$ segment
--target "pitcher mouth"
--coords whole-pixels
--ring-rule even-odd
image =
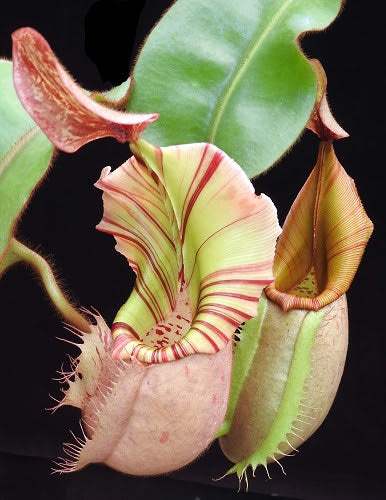
[[[188,355],[197,353],[192,345],[191,350],[187,351],[185,345],[188,341],[184,338],[189,331],[194,319],[194,314],[191,307],[187,287],[183,285],[177,297],[176,305],[163,320],[155,324],[148,330],[141,335],[136,332],[127,324],[123,322],[117,322],[112,325],[112,333],[114,340],[113,353],[112,355],[114,359],[121,357],[124,350],[125,352],[125,358],[138,357],[139,353],[151,364],[170,361],[167,351],[172,350],[174,359],[179,359]]]
[[[296,309],[318,310],[336,300],[347,291],[353,279],[372,231],[373,226],[364,209],[354,183],[338,160],[331,141],[321,141],[316,164],[293,204],[283,226],[283,231],[278,240],[273,267],[274,281],[266,289],[267,296],[285,310]]]

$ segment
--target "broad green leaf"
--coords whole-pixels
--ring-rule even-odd
[[[158,112],[162,117],[142,135],[147,141],[162,146],[191,142],[207,141],[216,145],[237,161],[251,178],[268,169],[291,146],[307,123],[316,98],[316,79],[312,68],[295,41],[302,32],[325,28],[339,12],[341,0],[246,0],[235,2],[220,0],[178,0],[162,19],[149,36],[140,54],[133,73],[135,84],[127,108],[135,112]]]
[[[0,121],[1,125],[0,144],[0,261],[3,258],[14,228],[17,221],[33,191],[46,172],[52,159],[54,147],[44,134],[26,112],[20,103],[14,89],[12,75],[12,62],[0,60]]]

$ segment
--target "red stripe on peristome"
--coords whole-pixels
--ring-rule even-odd
[[[148,301],[145,297],[143,293],[142,294],[141,289],[144,289],[143,285],[140,289],[135,283],[134,289],[138,295],[144,303],[150,312],[153,317],[154,321],[157,323],[163,319],[163,316],[161,308],[158,303],[157,301],[156,304],[158,311],[159,317],[157,317],[153,309],[150,305]],[[139,276],[139,274],[136,275]]]
[[[198,352],[196,348],[194,346],[186,337],[186,335],[183,339],[184,342],[190,347],[192,355],[193,354],[197,354]]]
[[[327,261],[329,262],[345,253],[349,252],[353,250],[360,249],[364,248],[367,244],[367,241],[361,241],[361,242],[350,245],[340,249],[333,254],[328,255]]]
[[[156,322],[157,322],[163,319],[163,313],[161,307],[158,302],[151,290],[146,286],[146,282],[143,276],[140,268],[138,266],[136,274],[137,277],[134,288],[136,292],[142,300],[146,306]],[[147,298],[145,296],[143,292],[146,292]],[[149,299],[152,303],[150,305]]]
[[[162,349],[161,356],[161,361],[164,362],[168,362],[168,358],[167,353],[165,348],[163,351]]]
[[[251,317],[250,315],[240,310],[224,304],[216,303],[206,303],[201,307],[213,307],[217,309],[221,308],[233,313],[238,316],[240,316],[245,319],[250,319]],[[201,308],[198,310],[201,311]]]
[[[181,218],[182,220],[182,216],[186,211],[186,205],[187,201],[190,197],[190,194],[194,184],[199,175],[199,174],[204,163],[204,159],[208,150],[209,146],[208,142],[204,147],[204,150],[201,156],[200,162],[195,170],[189,186],[187,190],[186,189],[186,193],[183,205],[181,212]]]
[[[261,262],[258,265],[254,264],[247,266],[242,266],[234,267],[226,269],[221,269],[203,278],[201,282],[202,283],[213,277],[217,275],[236,274],[241,274],[248,271],[248,274],[254,274],[258,273],[262,271],[268,271],[272,274],[273,259],[265,261]],[[192,268],[191,274],[189,278],[185,278],[186,283],[189,285],[191,279],[194,273],[199,253],[201,249],[211,238],[217,234],[230,226],[239,222],[247,218],[252,217],[257,214],[253,213],[244,218],[238,219],[226,225],[221,227],[210,235],[204,240],[196,251],[194,261]],[[267,284],[274,280],[272,278]]]
[[[163,153],[161,148],[159,147],[154,147],[155,155],[155,160],[160,170],[160,172],[164,180],[163,156]]]
[[[220,348],[210,336],[206,333],[200,329],[195,326],[194,325],[191,329],[196,331],[206,339],[213,347],[216,353],[217,352],[221,349]]]
[[[113,336],[116,331],[121,329],[126,331],[129,333],[123,332],[121,333],[123,334],[132,336],[138,340],[140,340],[139,336],[133,328],[129,325],[123,322],[114,322],[111,328],[111,333]],[[120,336],[121,334],[118,335]]]
[[[159,259],[154,255],[153,246],[149,241],[140,237],[140,235],[133,233],[126,228],[104,216],[102,219],[109,224],[119,227],[131,234],[133,234],[132,236],[126,235],[110,230],[103,229],[103,232],[113,235],[116,238],[121,238],[126,241],[128,241],[141,250],[146,257],[147,261],[151,264],[158,277],[161,284],[165,291],[171,308],[174,307],[175,299],[175,294],[170,282],[168,274],[164,270],[164,269],[159,263]],[[143,284],[143,288],[148,290],[147,286]],[[136,275],[139,275],[138,271]],[[157,263],[157,266],[154,264]]]
[[[330,236],[341,226],[343,226],[353,218],[357,213],[357,212],[361,211],[361,203],[357,203],[357,204],[352,206],[351,209],[344,214],[344,217],[341,216],[337,223],[328,230],[325,234],[326,238]],[[341,239],[346,239],[346,236],[343,238]]]
[[[156,184],[154,179],[152,178],[150,173],[148,167],[141,162],[136,158],[131,157],[127,162],[123,163],[120,167],[127,176],[134,181],[139,185],[145,189],[145,191],[153,191],[153,194],[157,196],[161,199],[160,194],[156,186],[152,185],[146,178],[143,174],[144,171]],[[126,168],[127,163],[130,163],[131,169]],[[131,172],[131,170],[135,170],[136,176],[134,176]]]
[[[112,353],[113,358],[117,358],[120,357],[121,352],[125,349],[130,342],[130,340],[125,334],[121,334],[115,339],[113,349],[113,355]]]
[[[239,274],[247,273],[248,275],[258,272],[262,270],[266,270],[267,267],[270,268],[272,267],[272,259],[261,262],[258,264],[250,264],[246,265],[223,268],[213,272],[207,275],[202,279],[201,284],[211,279],[216,278],[219,276]]]
[[[240,278],[242,279],[226,279],[214,281],[201,286],[200,290],[202,291],[206,288],[213,286],[220,285],[225,284],[223,285],[235,284],[256,285],[260,285],[265,286],[272,282],[274,280],[259,279],[244,279]]]
[[[145,209],[143,204],[137,201],[135,198],[138,198],[153,206],[158,210],[161,208],[153,202],[147,198],[143,196],[142,197],[135,193],[131,195],[128,193],[110,185],[103,180],[99,180],[97,184],[101,187],[102,190],[106,192],[114,199],[114,197],[110,193],[114,193],[127,199],[155,226],[168,242],[175,251],[175,244],[163,228],[149,211]],[[127,227],[115,222],[116,226],[127,231]],[[131,215],[135,220],[135,216],[132,214],[128,214]],[[126,211],[127,211],[126,207],[121,207]]]
[[[175,344],[178,349],[179,349],[181,353],[181,357],[187,357],[189,354],[188,350],[187,352],[181,340]]]
[[[135,246],[145,255],[148,262],[151,266],[159,279],[159,281],[166,293],[170,307],[170,309],[174,307],[175,299],[172,294],[173,292],[169,283],[168,278],[165,274],[163,268],[160,266],[156,266],[155,263],[158,263],[157,259],[152,260],[154,259],[150,253],[148,248],[136,238],[103,228],[104,229],[100,229],[107,234],[110,234],[117,238],[121,238],[126,241],[130,242],[134,246]],[[153,299],[157,305],[159,310],[160,316],[159,318],[155,318],[157,322],[163,319],[163,315],[156,299]],[[118,225],[113,221],[104,217],[101,219],[114,226]],[[152,296],[151,292],[148,287],[144,284],[143,286],[144,290],[147,290],[150,297]],[[139,270],[138,268],[137,277],[141,276],[140,275]],[[162,271],[163,277],[161,275],[160,270]],[[151,247],[150,243],[148,247]]]
[[[136,343],[129,339],[127,335],[121,333],[116,339],[113,351],[113,355],[115,358],[119,357],[122,351],[127,348],[128,345],[131,344],[131,350],[129,355],[135,357],[141,361],[142,354],[144,354],[144,359],[147,359],[147,355],[151,350],[150,360],[150,364],[155,364],[168,362],[173,360],[178,360],[188,356],[190,353],[185,348],[181,342],[178,342],[170,346],[155,349],[148,346],[143,343]],[[220,349],[205,333],[200,331],[203,336],[207,338],[210,343],[214,346],[216,352]],[[197,353],[197,350],[188,340],[184,339],[191,348],[192,353]],[[168,358],[171,353],[172,359]]]
[[[186,209],[181,227],[181,239],[182,245],[184,244],[187,222],[193,207],[204,188],[217,169],[223,159],[223,153],[219,150],[215,152],[215,153],[197,186],[189,201]],[[209,145],[206,145],[200,164],[201,165]]]
[[[258,302],[259,298],[254,296],[250,296],[242,294],[238,294],[230,292],[212,292],[214,293],[209,293],[200,297],[200,301],[201,301],[208,297],[215,296],[220,297],[229,297],[236,298],[244,300],[251,302]]]
[[[366,245],[367,243],[366,235],[371,228],[371,226],[360,226],[353,229],[355,230],[348,234],[346,234],[338,240],[334,242],[328,246],[328,252],[331,252],[334,247],[339,246],[343,242],[352,239],[356,236],[364,233],[362,240],[358,242],[358,245]],[[334,232],[341,226],[347,222],[344,219],[334,226],[326,235],[326,239],[330,238],[334,236]],[[347,218],[352,219],[353,215],[351,212]],[[356,207],[355,212],[359,212],[359,207]],[[356,239],[360,238],[359,235]]]
[[[193,325],[199,324],[207,328],[216,334],[222,341],[226,343],[228,342],[230,337],[229,337],[216,327],[212,324],[206,321],[200,320],[196,320]],[[240,325],[238,323],[236,327]]]
[[[171,350],[173,354],[174,359],[177,360],[181,358],[183,356],[180,356],[176,347],[176,344],[174,344],[170,346]]]
[[[335,157],[335,160],[332,165],[326,179],[325,178],[325,183],[322,183],[323,188],[323,192],[319,191],[319,196],[316,202],[317,204],[322,203],[327,196],[330,191],[335,184],[336,180],[342,172],[342,170],[346,173],[343,168]],[[322,171],[324,167],[324,162],[321,162],[319,167],[318,178],[318,184],[321,183],[320,178],[322,175]]]
[[[220,312],[213,309],[207,308],[207,307],[206,303],[203,308],[199,308],[197,312],[197,316],[199,314],[206,314],[216,316],[222,319],[236,328],[240,325],[240,320],[236,320],[233,318]],[[251,315],[250,317],[248,314],[247,319],[250,319]],[[217,307],[217,303],[215,306]]]
[[[146,348],[147,347],[143,345],[145,344],[139,343],[134,346],[132,350],[131,355],[139,359],[140,351],[144,348]]]

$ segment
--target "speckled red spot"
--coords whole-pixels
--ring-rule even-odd
[[[165,431],[163,431],[159,440],[161,444],[162,443],[166,443],[168,441],[169,437],[169,432]]]

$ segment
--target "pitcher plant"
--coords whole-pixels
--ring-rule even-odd
[[[323,422],[333,402],[344,367],[348,335],[347,293],[373,229],[354,184],[335,156],[333,141],[348,136],[331,115],[326,98],[327,79],[320,62],[306,58],[294,41],[307,30],[325,28],[340,11],[341,1],[329,0],[323,5],[293,4],[280,0],[249,1],[240,9],[221,0],[211,2],[178,0],[159,22],[146,41],[129,80],[110,92],[89,92],[80,87],[56,57],[45,38],[30,26],[13,33],[13,61],[0,61],[0,119],[12,125],[0,141],[0,202],[1,206],[0,275],[21,260],[35,267],[51,300],[79,340],[80,356],[61,372],[64,396],[54,409],[68,404],[82,409],[81,436],[63,446],[67,455],[56,462],[55,470],[68,473],[98,461],[124,473],[149,476],[173,471],[190,463],[218,437],[224,454],[235,464],[228,470],[247,480],[247,467],[267,466],[296,450]],[[63,293],[47,260],[14,236],[18,220],[40,179],[45,175],[57,149],[72,154],[88,142],[108,136],[130,145],[132,156],[117,169],[104,168],[94,186],[101,190],[104,210],[97,229],[114,237],[116,248],[136,274],[135,284],[110,327],[101,315],[83,309],[79,311]],[[320,138],[317,162],[290,210],[281,232],[274,203],[265,194],[256,195],[250,179],[267,170],[281,157],[307,126]],[[200,44],[182,37],[180,23],[189,23],[193,33],[201,33]]]

